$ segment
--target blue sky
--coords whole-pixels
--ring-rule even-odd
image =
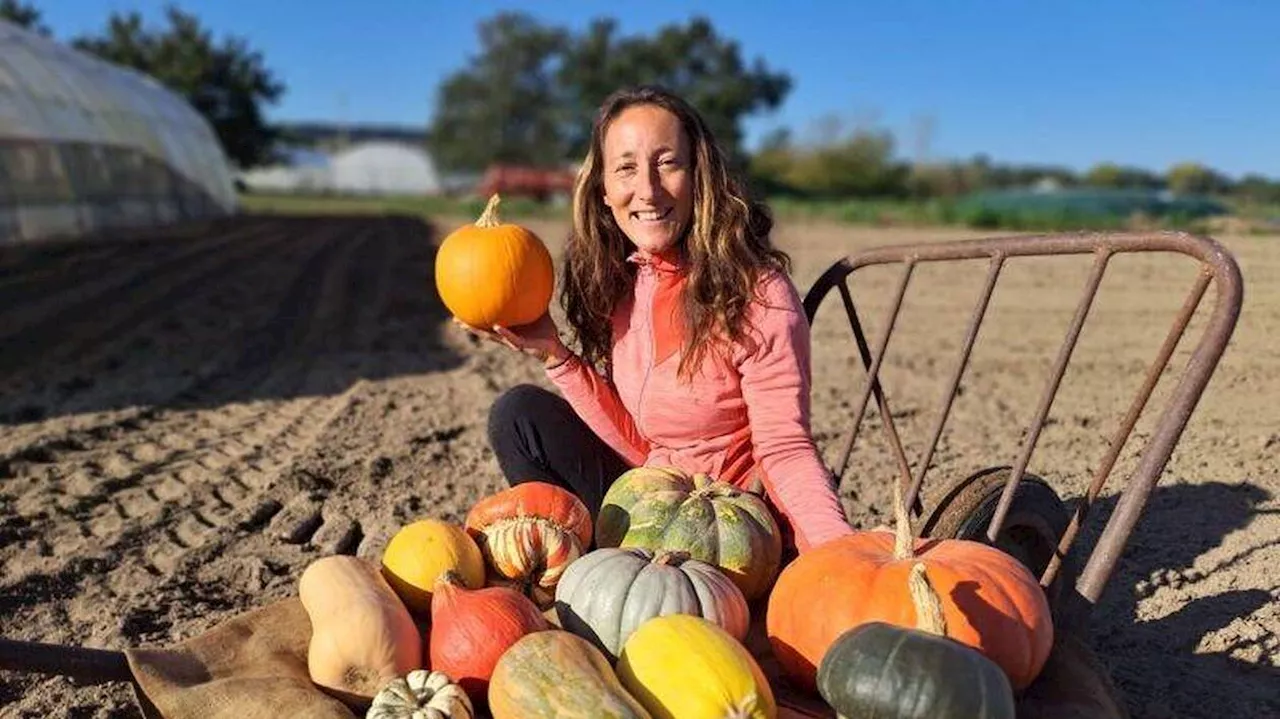
[[[281,103],[268,111],[271,119],[316,119],[424,124],[430,116],[436,86],[477,51],[476,23],[502,10],[524,10],[545,23],[580,30],[594,17],[614,16],[623,34],[646,34],[699,13],[710,18],[720,35],[739,41],[745,58],[762,57],[771,69],[789,72],[795,85],[781,109],[746,121],[748,146],[770,130],[785,125],[803,137],[824,116],[878,124],[896,133],[902,154],[915,152],[917,117],[932,117],[930,156],[957,159],[984,152],[997,161],[1051,163],[1082,169],[1106,159],[1160,171],[1181,160],[1201,161],[1235,176],[1251,171],[1280,178],[1280,1],[1116,0],[1112,2],[953,0],[762,2],[746,11],[747,1],[598,3],[567,0],[537,3],[413,0],[186,0],[178,4],[200,16],[215,33],[240,35],[261,51],[289,88]],[[59,38],[99,30],[112,10],[137,10],[150,19],[160,18],[164,0],[35,0]]]

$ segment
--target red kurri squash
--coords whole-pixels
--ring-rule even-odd
[[[461,226],[445,238],[438,251],[435,262],[435,284],[445,306],[459,319],[472,326],[488,329],[495,325],[517,326],[533,322],[547,311],[553,291],[554,269],[548,249],[533,232],[519,225],[501,223],[497,213],[499,196],[494,194],[480,217],[474,224]]]
[[[814,690],[817,665],[838,637],[848,630],[870,622],[882,622],[902,627],[915,627],[917,615],[907,589],[912,566],[922,562],[938,595],[949,638],[978,650],[1002,668],[1016,691],[1028,686],[1044,666],[1053,643],[1053,625],[1047,598],[1031,572],[1008,554],[980,542],[948,539],[913,540],[900,492],[895,481],[896,535],[882,531],[859,532],[831,541],[799,556],[781,572],[768,602],[766,624],[769,640],[786,674],[803,687]]]
[[[458,574],[450,572],[440,579],[432,598],[431,627],[429,642],[429,657],[431,670],[442,672],[459,684],[476,704],[484,705],[490,678],[499,659],[515,642],[527,634],[552,628],[546,618],[528,598],[513,589],[502,587],[467,590]]]
[[[513,586],[527,595],[541,608],[549,607],[554,601],[556,586],[567,566],[582,555],[591,544],[593,518],[581,500],[563,488],[545,482],[525,482],[489,496],[474,505],[466,518],[465,527],[481,549],[489,570],[489,583]]]

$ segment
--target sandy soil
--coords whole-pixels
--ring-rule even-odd
[[[377,556],[392,531],[424,515],[460,520],[472,502],[503,485],[482,431],[487,406],[501,390],[517,382],[546,382],[532,362],[495,347],[480,347],[452,331],[429,283],[436,232],[413,219],[261,218],[240,220],[168,237],[4,252],[0,268],[0,636],[108,648],[164,643],[197,634],[235,613],[293,593],[304,566],[334,551]],[[1280,329],[1280,246],[1273,237],[1223,238],[1242,266],[1247,295],[1237,332],[1092,616],[1093,641],[1137,717],[1280,715],[1280,501],[1275,457],[1280,448],[1280,378],[1274,370]],[[934,501],[948,482],[987,466],[1012,464],[1089,270],[1088,257],[1010,262],[998,287],[928,480],[925,497]],[[1122,257],[1113,262],[1029,467],[1070,502],[1080,496],[1197,271],[1182,257]],[[894,419],[913,463],[926,443],[985,268],[953,265],[918,268],[883,371]],[[825,451],[839,444],[863,377],[837,300],[815,320],[814,427]],[[136,716],[126,686],[80,687],[65,679],[0,673],[0,716]],[[795,257],[794,279],[803,291],[837,257],[867,246],[971,236],[954,230],[873,229],[782,224],[777,241]],[[870,411],[841,490],[852,522],[865,526],[883,521],[895,464]],[[858,274],[852,292],[874,338],[897,275],[874,268]],[[1204,322],[1197,318],[1136,430],[1145,439]],[[1095,538],[1137,456],[1137,446],[1126,449],[1081,541]],[[556,248],[565,225],[535,221],[529,224]]]

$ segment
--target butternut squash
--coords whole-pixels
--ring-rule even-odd
[[[312,681],[322,689],[354,708],[366,708],[386,683],[423,667],[423,649],[421,635],[408,610],[375,566],[359,558],[339,555],[316,560],[303,572],[299,584],[299,596],[311,622],[312,634],[308,649],[308,670]]]

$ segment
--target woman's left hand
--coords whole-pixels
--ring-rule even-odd
[[[473,335],[489,341],[497,342],[511,349],[537,358],[547,366],[559,365],[571,354],[560,339],[558,330],[549,313],[545,313],[538,319],[531,323],[510,328],[497,325],[487,329],[469,325],[455,317],[452,322]]]

